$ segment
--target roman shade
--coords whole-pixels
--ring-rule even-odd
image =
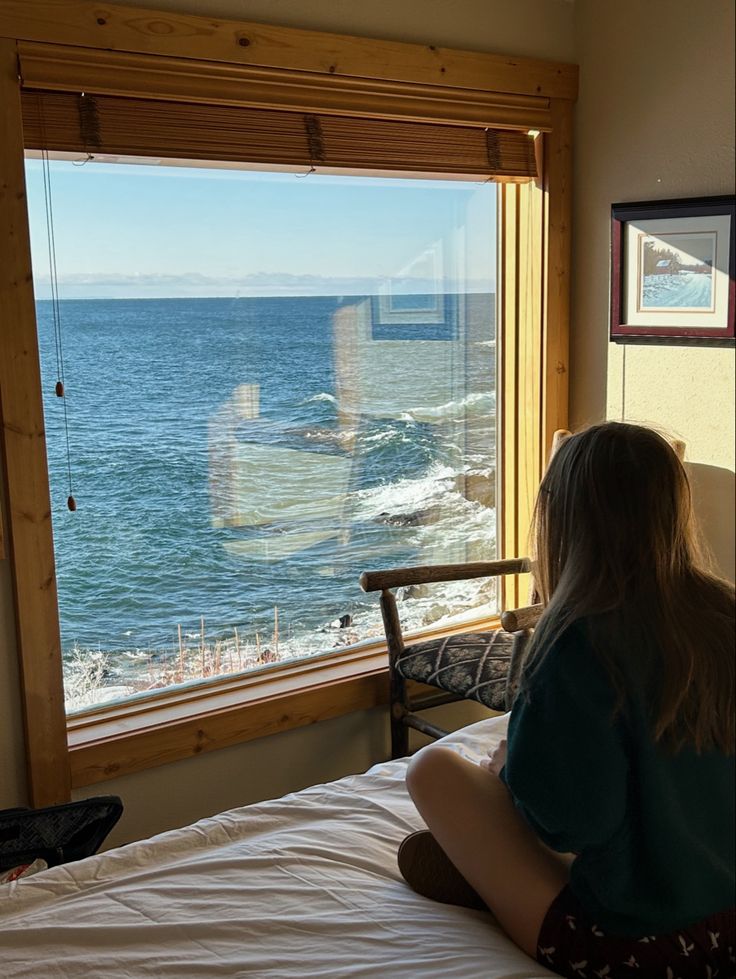
[[[534,138],[519,130],[345,115],[107,95],[25,89],[21,96],[25,149],[193,160],[383,171],[476,175],[487,178],[521,180],[537,177]]]

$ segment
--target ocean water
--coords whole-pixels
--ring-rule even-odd
[[[454,297],[451,324],[421,324],[422,314],[399,312],[378,333],[375,301],[359,297],[64,301],[60,304],[69,450],[62,400],[53,393],[58,374],[51,302],[37,303],[62,638],[65,657],[98,651],[108,655],[110,682],[118,681],[141,653],[154,658],[176,648],[179,632],[190,642],[206,630],[207,639],[272,637],[277,608],[280,659],[320,652],[374,635],[381,629],[376,596],[362,594],[357,581],[362,570],[410,564],[488,558],[494,554],[495,395],[494,296]],[[408,626],[429,624],[490,598],[474,582],[405,593],[401,613]],[[68,511],[69,469],[77,510]]]

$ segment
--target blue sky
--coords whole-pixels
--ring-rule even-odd
[[[354,177],[161,166],[51,161],[51,189],[60,298],[337,294],[377,293],[390,283],[404,291],[493,291],[495,287],[495,237],[496,187],[491,183]],[[36,296],[49,298],[49,264],[42,165],[38,159],[26,161]]]

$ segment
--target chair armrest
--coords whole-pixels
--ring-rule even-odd
[[[361,588],[366,592],[381,591],[407,585],[471,579],[481,577],[492,577],[513,574],[527,573],[530,569],[529,558],[515,558],[505,560],[446,565],[420,566],[391,569],[383,571],[371,571],[362,573],[359,580]]]
[[[508,610],[502,613],[501,618],[501,624],[503,629],[508,632],[515,632],[530,629],[535,627],[541,617],[544,607],[541,603],[530,606],[521,608],[514,610]]]

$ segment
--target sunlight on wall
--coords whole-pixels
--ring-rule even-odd
[[[576,427],[605,417],[654,424],[684,439],[699,518],[721,574],[734,578],[734,403],[736,389],[733,348],[615,345],[608,342],[610,207],[615,202],[699,197],[733,192],[734,154],[734,8],[730,0],[711,0],[708,18],[702,18],[687,0],[621,0],[616,5],[580,0],[576,4],[576,44],[581,71],[581,90],[577,110],[575,196],[574,309],[571,342],[571,423]],[[613,46],[610,37],[621,38],[622,25],[637,23],[637,30]]]

